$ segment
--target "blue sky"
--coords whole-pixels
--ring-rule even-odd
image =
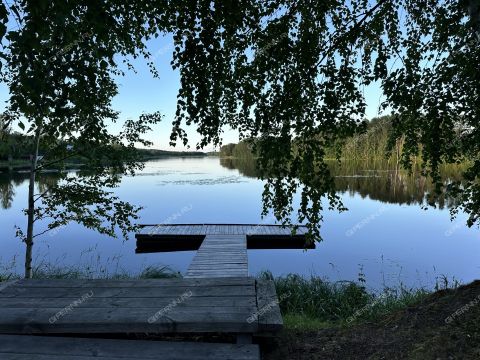
[[[134,62],[137,70],[137,74],[130,72],[124,77],[118,79],[120,85],[119,94],[114,100],[114,107],[121,112],[121,118],[135,118],[144,111],[151,112],[159,110],[165,115],[165,119],[155,130],[154,135],[149,137],[155,143],[155,147],[161,149],[172,149],[168,146],[170,131],[176,108],[176,98],[180,82],[178,72],[172,70],[170,64],[173,48],[173,39],[169,36],[162,38],[154,39],[148,43],[149,49],[154,59],[155,64],[160,74],[160,79],[156,79],[151,75],[144,59],[139,59]],[[367,118],[377,117],[381,91],[377,83],[364,89],[367,103]],[[238,133],[230,129],[225,129],[222,143],[238,142]],[[199,138],[193,126],[185,128],[189,136],[190,144],[193,150]],[[180,143],[177,149],[184,149]],[[212,146],[206,150],[213,150]]]
[[[173,42],[171,36],[165,36],[149,41],[148,47],[152,55],[156,67],[160,74],[160,78],[154,78],[150,72],[145,59],[141,58],[132,61],[137,72],[128,71],[126,76],[117,78],[119,86],[119,93],[113,100],[113,107],[120,112],[120,123],[112,126],[113,131],[118,130],[122,121],[131,118],[137,118],[143,112],[149,112],[160,111],[164,116],[162,123],[157,125],[152,133],[147,136],[154,144],[154,148],[166,150],[186,150],[180,143],[176,148],[169,147],[169,138],[176,108],[176,98],[180,82],[178,71],[172,70],[170,64],[173,48]],[[378,115],[378,109],[381,91],[376,84],[364,89],[367,103],[367,119]],[[222,143],[238,142],[238,133],[230,129],[225,129]],[[199,139],[194,127],[185,128],[189,137],[191,149],[195,149],[195,145]],[[8,91],[5,84],[0,84],[0,99],[3,108],[5,102],[8,98]],[[210,146],[205,151],[210,151],[214,148]]]

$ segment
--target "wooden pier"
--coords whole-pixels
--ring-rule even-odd
[[[184,278],[177,279],[125,280],[20,280],[0,284],[0,358],[6,360],[31,359],[66,359],[87,360],[97,357],[104,359],[163,359],[167,360],[198,359],[239,359],[247,360],[260,359],[259,346],[251,343],[251,336],[263,336],[272,334],[282,329],[282,319],[273,282],[248,277],[247,249],[249,236],[263,236],[283,239],[303,236],[304,228],[294,236],[289,229],[258,225],[161,225],[146,227],[137,235],[137,242],[143,238],[159,241],[164,237],[169,241],[186,237],[201,237],[197,252]],[[194,334],[220,334],[231,334],[237,337],[237,344],[218,344],[191,342],[113,340],[100,338],[139,334],[187,336]]]
[[[205,239],[198,250],[187,271],[185,278],[207,278],[230,277],[248,277],[247,246],[246,235],[206,235]]]
[[[207,235],[222,235],[226,236],[241,235],[246,236],[246,243],[247,249],[311,249],[315,248],[315,244],[306,240],[307,227],[299,225],[293,235],[292,228],[275,225],[251,224],[161,224],[159,225],[144,225],[136,235],[137,244],[136,253],[143,253],[181,251],[197,251],[204,241]]]

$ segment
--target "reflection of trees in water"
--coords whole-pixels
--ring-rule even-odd
[[[15,193],[15,188],[14,184],[10,181],[5,181],[7,180],[2,177],[0,177],[0,204],[1,208],[6,209],[10,208],[12,204]]]
[[[0,174],[0,204],[1,208],[6,209],[10,208],[12,206],[13,200],[16,194],[15,189],[28,179],[28,175],[24,173],[12,172]]]
[[[436,195],[434,186],[431,181],[422,176],[418,167],[410,174],[404,170],[395,168],[394,164],[381,160],[361,160],[359,161],[345,161],[341,163],[332,160],[329,164],[331,172],[335,179],[337,190],[343,193],[347,192],[351,195],[357,194],[364,198],[368,197],[372,199],[388,203],[405,204],[424,204],[426,201],[441,208],[449,208],[456,205],[456,200],[443,194]],[[253,157],[244,157],[242,158],[220,158],[220,165],[230,169],[237,169],[242,175],[255,178],[259,177]],[[459,165],[447,165],[442,168],[442,177],[445,182],[461,180],[461,173],[465,170],[465,166]]]
[[[220,158],[220,164],[224,167],[230,169],[237,169],[241,175],[252,178],[256,178],[260,176],[256,168],[255,159],[251,156],[248,157],[234,158]]]
[[[52,188],[57,185],[62,176],[65,176],[65,173],[53,172],[54,173],[43,174],[37,178],[37,186],[40,193],[45,193]]]
[[[6,209],[11,207],[16,193],[15,189],[24,183],[28,181],[29,176],[28,173],[16,172],[9,172],[0,174],[0,204],[1,208]],[[57,184],[61,176],[59,173],[44,173],[37,177],[37,186],[40,193],[44,193],[53,186]]]
[[[339,192],[347,192],[380,201],[389,203],[404,204],[423,204],[426,202],[432,205],[434,204],[440,208],[450,208],[456,205],[456,199],[450,197],[444,193],[440,194],[435,194],[435,187],[431,180],[421,176],[420,168],[414,169],[412,173],[396,168],[385,161],[380,161],[365,161],[347,162],[340,164],[336,162],[332,162],[330,166],[332,173],[335,177],[336,186]],[[461,181],[461,174],[465,168],[460,165],[447,165],[442,168],[442,178],[445,183],[452,181]]]

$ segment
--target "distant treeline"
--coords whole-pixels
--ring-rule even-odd
[[[0,130],[0,162],[9,162],[17,164],[29,160],[32,146],[32,138],[15,132],[9,132],[5,130]],[[145,160],[166,157],[202,157],[208,155],[207,153],[190,151],[170,151],[151,149],[136,149],[141,159]],[[42,156],[48,153],[49,145],[51,144],[41,143],[40,146],[39,155]],[[81,162],[81,157],[71,157],[68,162],[76,163]],[[67,143],[62,144],[66,147],[71,146]]]
[[[383,116],[374,118],[366,124],[365,128],[359,128],[359,133],[345,140],[341,143],[337,144],[337,148],[334,147],[326,149],[326,159],[335,159],[339,147],[342,158],[360,160],[360,159],[387,158],[396,162],[401,152],[403,144],[401,139],[393,145],[390,152],[387,152],[389,141],[389,134],[392,127],[393,116]],[[248,158],[255,157],[252,151],[253,147],[251,141],[242,140],[237,144],[228,144],[221,147],[220,152],[220,157]]]
[[[151,149],[137,149],[143,159],[153,159],[163,157],[202,157],[210,154],[204,152],[186,151],[171,151]]]

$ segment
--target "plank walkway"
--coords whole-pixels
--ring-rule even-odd
[[[247,246],[246,235],[207,235],[197,252],[188,269],[185,278],[207,278],[230,277],[248,277]]]
[[[222,344],[191,342],[177,342],[129,340],[93,339],[82,338],[8,335],[0,335],[0,360],[91,360],[95,359],[110,360],[125,359],[148,360],[260,360],[258,345],[244,344],[240,345],[234,344]]]
[[[274,292],[265,296],[270,290],[264,284],[253,278],[237,278],[167,279],[132,280],[19,280],[0,290],[0,334],[110,334],[143,333],[160,334],[205,333],[256,334],[280,330],[282,326],[280,312],[277,304],[266,312],[263,309],[263,298],[268,297],[270,301],[277,296]]]

